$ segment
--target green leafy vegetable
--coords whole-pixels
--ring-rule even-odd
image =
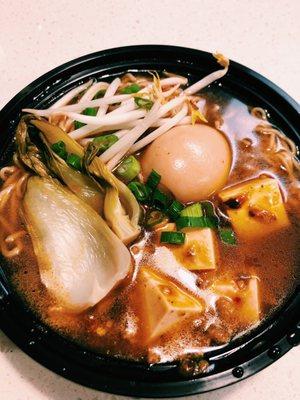
[[[136,93],[140,91],[141,89],[141,88],[138,84],[134,83],[134,84],[127,86],[120,90],[122,91],[119,91],[123,94],[127,94]]]
[[[139,108],[145,109],[149,111],[152,107],[154,103],[149,99],[144,98],[140,97],[135,97],[134,100],[136,104]]]
[[[129,272],[131,268],[131,259],[129,251],[121,241],[109,228],[107,224],[96,211],[83,201],[79,199],[58,181],[50,178],[41,178],[37,176],[31,176],[28,180],[27,186],[22,205],[27,229],[31,236],[35,254],[37,258],[41,281],[56,300],[69,311],[78,313],[96,304],[110,292]]]
[[[141,167],[139,161],[132,155],[123,160],[116,170],[116,175],[121,179],[127,182],[131,181],[140,173],[141,169]]]
[[[111,172],[97,155],[98,149],[96,144],[91,141],[85,151],[83,162],[84,167],[90,176],[91,176],[102,185],[105,181],[106,193],[104,204],[104,215],[107,222],[123,242],[127,244],[134,240],[139,235],[140,231],[139,221],[140,215],[140,207],[135,197],[129,188]]]
[[[77,155],[82,158],[84,153],[82,146],[73,139],[60,128],[49,123],[49,122],[42,120],[38,120],[33,117],[30,119],[30,123],[40,130],[47,141],[51,145],[61,140],[65,143],[66,147],[66,151],[69,153],[73,153]]]
[[[18,125],[16,139],[18,156],[26,166],[38,175],[49,179],[52,176],[59,178],[74,194],[92,207],[96,211],[101,214],[103,208],[104,192],[96,182],[88,176],[83,173],[72,168],[59,156],[55,152],[52,147],[55,144],[59,143],[58,148],[72,151],[80,153],[81,146],[76,143],[72,146],[73,140],[63,131],[58,127],[50,124],[41,120],[34,120],[32,116],[30,118],[26,117],[26,121],[23,117]],[[37,122],[36,130],[38,134],[35,138],[40,137],[41,140],[38,141],[38,147],[28,140],[30,140],[27,130],[30,126],[29,123],[33,124]]]
[[[175,244],[183,244],[185,241],[185,233],[181,232],[167,231],[165,231],[161,233],[160,243]]]
[[[53,173],[65,183],[70,190],[99,213],[101,213],[103,209],[104,195],[104,191],[92,178],[68,165],[62,158],[58,157],[49,145],[44,136],[41,133],[42,142],[42,146],[41,150],[47,165],[52,173]]]

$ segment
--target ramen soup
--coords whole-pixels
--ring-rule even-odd
[[[221,68],[191,85],[186,77],[153,71],[141,74],[128,73],[109,82],[90,80],[66,93],[47,109],[25,109],[16,131],[14,161],[1,169],[0,215],[2,255],[9,260],[7,271],[15,288],[29,306],[44,322],[63,335],[96,352],[121,358],[152,363],[186,359],[192,356],[203,357],[200,371],[206,369],[205,354],[255,327],[273,312],[293,290],[297,281],[296,267],[299,262],[299,168],[296,145],[270,122],[267,111],[242,102],[222,91],[222,86],[212,84],[226,74],[230,62],[217,53],[215,57]]]

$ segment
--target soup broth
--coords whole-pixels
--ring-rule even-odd
[[[101,300],[79,312],[66,308],[42,282],[36,250],[22,203],[28,179],[32,173],[18,162],[14,170],[3,173],[4,189],[24,178],[14,203],[8,202],[1,210],[1,219],[15,211],[14,231],[21,232],[22,250],[11,257],[7,271],[17,291],[44,322],[60,333],[83,346],[99,353],[132,360],[153,363],[177,360],[192,354],[200,356],[217,347],[226,345],[229,341],[255,327],[274,312],[293,291],[299,279],[299,170],[297,162],[293,157],[288,158],[291,145],[279,130],[269,123],[267,112],[245,103],[224,91],[221,86],[213,85],[191,97],[189,108],[199,104],[200,115],[193,126],[204,125],[220,131],[230,146],[232,157],[229,174],[225,184],[204,198],[199,199],[203,214],[220,225],[178,229],[178,222],[151,203],[141,202],[142,215],[140,219],[141,231],[134,240],[126,243],[131,259],[130,271]],[[129,74],[122,78],[118,93],[131,93],[123,89],[137,84],[140,91],[150,78],[135,78]],[[73,121],[59,115],[47,119],[54,125],[61,126],[67,133],[75,130]],[[185,242],[177,244],[161,241],[170,232],[184,233]],[[149,145],[133,153],[135,159],[143,165],[146,156],[150,160]],[[163,177],[159,189],[172,198],[172,193],[163,180],[166,175],[157,171]],[[145,184],[147,178],[143,168],[135,179]],[[119,132],[119,142],[122,135],[115,124],[103,133]],[[161,219],[153,224],[149,224],[149,216]],[[162,91],[178,90],[171,84]],[[268,202],[267,207],[258,207],[257,202]],[[86,146],[90,139],[81,139],[81,145]],[[116,106],[110,105],[107,112],[114,112]],[[173,118],[171,110],[165,118]],[[7,241],[8,251],[13,248]],[[141,102],[149,100],[141,96]],[[155,128],[145,131],[151,134]],[[129,180],[123,179],[127,186]]]

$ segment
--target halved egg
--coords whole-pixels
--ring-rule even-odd
[[[229,143],[224,134],[217,130],[206,125],[186,125],[174,127],[154,141],[145,151],[141,158],[142,172],[145,180],[153,169],[161,175],[161,184],[171,192],[179,201],[186,202],[193,202],[206,199],[214,193],[223,188],[227,181],[231,166],[232,160],[232,151]]]

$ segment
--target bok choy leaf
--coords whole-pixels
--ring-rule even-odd
[[[91,142],[87,148],[83,159],[83,163],[87,171],[101,182],[105,181],[107,188],[104,203],[104,215],[107,222],[112,229],[119,237],[123,242],[127,244],[133,241],[140,233],[139,219],[140,215],[140,207],[132,193],[125,184],[115,177],[111,171],[107,168],[100,158],[96,156],[98,151],[97,144]]]
[[[16,135],[17,153],[19,158],[26,167],[30,169],[38,175],[42,177],[48,177],[53,176],[58,178],[67,185],[69,189],[93,208],[100,213],[102,212],[105,192],[95,181],[86,175],[72,168],[60,157],[53,150],[42,131],[41,138],[37,146],[32,143],[28,130],[30,118],[25,116],[20,122],[17,128]],[[60,128],[54,129],[51,124],[36,120],[41,124],[42,129],[55,133],[58,138],[62,132]],[[39,139],[39,130],[37,135],[36,139]],[[58,141],[54,143],[60,142],[65,143],[62,141]]]
[[[69,190],[53,179],[34,176],[29,178],[25,195],[23,201],[23,205],[25,221],[33,243],[34,250],[38,263],[42,282],[60,305],[73,312],[80,312],[96,304],[108,294],[130,271],[131,259],[129,251],[119,238],[111,231],[105,222],[90,206],[73,194]]]
[[[104,216],[108,224],[124,243],[129,243],[135,239],[140,233],[139,219],[141,210],[137,201],[132,193],[127,186],[116,177],[114,175],[97,156],[98,150],[97,143],[91,142],[85,151],[80,145],[60,128],[42,120],[33,117],[29,122],[40,130],[50,145],[60,141],[65,143],[67,152],[78,155],[83,161],[83,165],[87,174],[92,178],[96,180],[101,190],[105,190],[104,211]],[[107,191],[108,186],[114,188],[114,191]],[[110,195],[106,198],[107,192]],[[132,228],[129,230],[129,225]]]

